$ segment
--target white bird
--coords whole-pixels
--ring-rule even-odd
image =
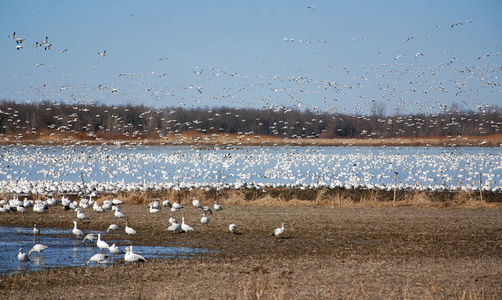
[[[160,212],[160,209],[158,208],[154,208],[154,206],[152,205],[149,206],[150,212],[151,214]]]
[[[134,228],[129,227],[128,221],[126,221],[125,231],[128,235],[137,234],[136,230],[132,229]]]
[[[112,204],[115,205],[119,205],[123,204],[123,201],[120,200],[116,198],[112,200]]]
[[[209,224],[210,220],[206,215],[206,213],[204,213],[201,219],[201,224]]]
[[[30,256],[32,252],[38,252],[38,254],[39,256],[41,252],[48,248],[48,246],[47,245],[39,244],[35,244],[28,253],[28,256]]]
[[[236,224],[230,224],[229,227],[229,231],[232,233],[237,234],[237,228]]]
[[[192,202],[192,206],[193,204],[194,208],[198,209],[196,208],[202,208],[202,205],[201,205],[199,200],[194,197]]]
[[[181,228],[184,232],[193,231],[195,231],[192,227],[186,224],[185,225],[185,221],[184,217],[182,217],[182,221]]]
[[[177,221],[173,216],[171,213],[169,220],[169,222],[170,224],[177,223]]]
[[[112,244],[109,248],[110,253],[115,255],[120,254],[121,254],[124,252],[119,248],[120,247],[115,245],[117,244]]]
[[[124,259],[127,262],[133,263],[140,262],[144,262],[147,260],[142,256],[133,252],[133,248],[132,245],[130,246],[125,248],[126,254],[125,252]]]
[[[168,200],[164,200],[162,203],[163,206],[172,207],[170,201]]]
[[[84,238],[82,242],[82,244],[86,244],[85,243],[87,240],[91,242],[91,243],[96,239],[97,239],[96,235],[94,233],[91,233],[87,234]]]
[[[171,212],[172,210],[173,212],[178,211],[184,207],[180,204],[176,202],[172,204]]]
[[[23,252],[21,247],[17,256],[17,257],[19,261],[24,263],[30,261],[29,256],[28,254],[24,253]]]
[[[222,207],[219,203],[218,205],[218,201],[215,201],[214,208],[215,211],[220,211],[224,209]]]
[[[108,228],[107,230],[107,234],[109,231],[113,231],[113,233],[117,232],[115,231],[121,228],[119,226],[115,224],[111,224]]]
[[[278,236],[282,234],[283,232],[284,234],[285,226],[284,228],[285,224],[286,223],[282,223],[282,227],[275,229],[273,233],[272,232],[272,236]]]
[[[173,231],[173,233],[177,233],[181,232],[181,225],[174,220],[176,222],[174,222],[169,226],[166,228],[166,230],[171,231]]]
[[[94,254],[86,263],[86,265],[88,265],[93,261],[99,264],[105,263],[108,261],[109,257],[109,255],[101,253],[96,253],[98,254]]]
[[[202,210],[207,213],[208,212],[212,214],[212,210],[211,210],[210,206],[205,206],[201,208],[203,209]]]
[[[107,249],[109,248],[109,244],[102,240],[101,241],[101,236],[99,232],[98,235],[98,239],[96,243],[96,244],[101,250],[102,253],[103,251],[103,249]]]
[[[103,57],[107,56],[106,55],[106,50],[102,51],[104,52],[98,53],[98,54]]]
[[[34,224],[33,233],[34,235],[38,235],[40,234],[40,230],[37,226],[37,224]]]
[[[423,54],[419,52],[418,53],[417,52],[415,56],[416,60],[419,55],[423,56]]]
[[[16,37],[16,33],[15,31],[12,35],[8,36],[10,39],[15,39]]]
[[[77,221],[74,221],[74,227],[72,231],[72,232],[75,236],[79,238],[84,235],[84,232],[81,230],[77,228]]]
[[[115,217],[120,218],[126,218],[126,215],[119,210],[121,209],[117,206],[113,206],[115,207],[111,208],[115,210],[114,215]]]
[[[83,220],[89,219],[89,217],[83,212],[81,208],[77,208],[76,210],[77,214],[77,218]]]

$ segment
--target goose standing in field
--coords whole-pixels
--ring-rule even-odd
[[[98,239],[96,243],[96,244],[101,250],[101,252],[102,254],[104,249],[108,249],[109,248],[109,244],[102,240],[101,241],[101,236],[99,232],[98,235]]]
[[[202,207],[202,209],[205,213],[209,213],[208,212],[212,214],[212,210],[211,210],[210,206],[206,206]]]
[[[203,215],[201,219],[201,224],[207,224],[205,225],[209,224],[210,220],[206,215],[206,213],[203,213]]]
[[[120,218],[126,218],[126,215],[120,211],[120,207],[116,206],[113,206],[115,207],[111,208],[115,210],[114,215],[115,217]]]
[[[129,227],[129,225],[128,221],[126,221],[125,230],[125,231],[129,236],[135,234],[137,234],[136,230],[132,229],[134,228]]]
[[[178,211],[184,207],[180,204],[176,202],[172,204],[171,212],[172,210],[173,212]]]
[[[86,267],[87,266],[93,261],[99,264],[105,263],[108,261],[109,257],[109,255],[101,253],[96,253],[98,254],[94,254],[86,263]]]
[[[168,220],[170,224],[177,223],[177,221],[173,216],[171,213],[169,220]]]
[[[186,232],[191,231],[195,231],[194,228],[193,228],[190,226],[186,224],[185,225],[185,220],[183,216],[182,218],[182,222],[181,227],[182,231]]]
[[[79,238],[84,235],[84,232],[81,230],[77,228],[77,221],[74,220],[73,223],[74,221],[74,227],[72,231],[73,234],[78,238]]]
[[[180,233],[181,231],[181,226],[175,219],[174,221],[171,225],[166,228],[166,230],[171,231],[173,231],[173,233]]]
[[[223,210],[222,206],[220,204],[219,205],[217,200],[216,200],[213,208],[214,208],[215,211],[219,211]]]
[[[192,203],[192,205],[195,207],[193,208],[199,209],[197,208],[202,208],[202,205],[201,205],[199,200],[194,197]]]
[[[163,206],[166,206],[171,208],[172,206],[169,200],[164,200],[162,203]]]
[[[40,230],[37,226],[37,224],[34,224],[33,233],[34,235],[38,235],[40,234]]]
[[[48,246],[47,245],[39,244],[35,244],[28,253],[28,256],[30,256],[32,252],[38,252],[38,254],[39,256],[41,252],[48,248]]]
[[[229,232],[233,233],[234,234],[238,234],[237,232],[237,228],[236,224],[230,224],[229,227]]]
[[[113,231],[113,233],[116,233],[116,229],[117,230],[121,228],[119,226],[115,224],[111,224],[108,228],[107,230],[107,234],[109,231]]]
[[[82,242],[82,244],[85,244],[86,241],[90,241],[92,243],[96,238],[97,240],[97,236],[93,233],[88,233],[90,234],[87,234],[84,238]]]
[[[23,252],[21,247],[19,250],[19,252],[17,256],[18,260],[23,263],[30,261],[29,255]]]
[[[119,248],[120,247],[115,245],[117,244],[112,244],[109,248],[110,253],[114,255],[122,254],[124,252]]]
[[[77,219],[84,220],[86,220],[90,218],[85,214],[81,208],[77,208],[75,209],[77,213]]]
[[[150,213],[154,214],[160,212],[160,209],[158,208],[154,208],[153,204],[151,204],[150,203],[149,208]]]
[[[279,236],[284,233],[285,227],[284,228],[285,224],[286,223],[282,223],[282,227],[275,229],[273,233],[272,232],[272,236]]]
[[[140,262],[144,262],[147,260],[142,256],[133,252],[133,248],[132,245],[130,246],[125,248],[126,254],[125,252],[124,259],[126,262],[135,263]]]

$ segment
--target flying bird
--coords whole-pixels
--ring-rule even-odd
[[[423,54],[419,52],[418,53],[417,52],[415,56],[416,60],[419,55],[423,56]]]

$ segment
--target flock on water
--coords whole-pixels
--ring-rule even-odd
[[[84,264],[89,265],[92,263],[101,264],[109,263],[111,258],[116,258],[122,254],[124,263],[136,263],[148,261],[143,256],[134,252],[132,244],[124,247],[122,247],[114,243],[111,246],[107,241],[102,238],[101,232],[95,233],[86,233],[82,230],[78,228],[78,221],[74,220],[74,226],[71,232],[75,239],[82,239],[82,244],[94,245],[97,252],[88,259]],[[71,201],[65,197],[59,200],[52,198],[50,200],[27,200],[21,201],[15,197],[3,206],[8,207],[10,212],[16,212],[19,205],[28,208],[32,208],[37,204],[42,205],[47,209],[43,212],[59,207],[63,207],[62,211],[90,209],[100,213],[107,214],[111,222],[117,218],[111,212],[113,207],[117,211],[123,203],[119,199],[114,199],[116,204],[106,199],[102,205],[93,199],[92,195],[88,198],[81,198],[80,201]],[[171,231],[175,234],[192,232],[196,230],[185,222],[185,218],[183,215],[181,224],[174,218],[173,214],[180,211],[183,207],[178,203],[172,203],[168,200],[163,200],[161,207],[159,201],[155,200],[147,206],[150,207],[158,205],[159,209],[169,210],[171,212],[169,220],[170,225],[165,230]],[[37,252],[38,256],[43,255],[43,251],[49,248],[49,246],[37,243],[26,254],[21,247],[17,255],[18,260],[22,263],[29,263],[33,252]],[[202,206],[199,201],[194,196],[193,203],[193,208],[202,210],[203,216],[200,221],[202,226],[209,224],[209,217],[205,215],[208,211],[212,215],[212,211],[209,206]],[[115,234],[122,228],[115,224],[111,224],[105,234]],[[124,231],[127,235],[138,234],[133,228],[129,227],[129,223],[127,219]],[[284,233],[284,222],[281,227],[273,231],[272,236],[278,237]],[[237,225],[232,223],[228,228],[229,233],[240,235],[237,229]],[[36,223],[33,228],[33,234],[37,236],[43,234]],[[215,212],[219,212],[223,210],[222,206],[215,201],[213,208]],[[108,209],[100,210],[99,208],[104,206],[108,203],[112,203]],[[174,204],[178,204],[176,209]],[[33,210],[33,214],[38,212]]]

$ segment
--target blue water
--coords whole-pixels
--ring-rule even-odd
[[[60,229],[43,229],[43,235],[33,236],[33,228],[17,227],[6,227],[0,226],[0,275],[25,272],[36,271],[49,268],[75,266],[85,266],[87,260],[95,254],[100,253],[100,249],[93,243],[82,244],[82,239],[71,238],[71,229],[66,230]],[[196,248],[182,247],[148,246],[133,245],[134,252],[143,256],[148,260],[150,258],[168,258],[173,257],[184,258],[188,258],[194,255],[207,252],[209,250]],[[39,243],[50,247],[43,251],[38,256],[38,252],[33,252],[30,257],[31,261],[24,263],[20,262],[16,257],[21,247],[26,254],[33,245]],[[105,235],[101,238],[111,245],[114,243],[119,246],[121,250],[130,245],[130,241],[118,240],[114,239],[112,235]],[[123,263],[123,254],[115,256],[111,255],[108,250],[104,251],[111,256],[107,263],[98,265],[94,262],[91,262],[90,267],[104,267],[110,264],[117,263],[120,259]]]

